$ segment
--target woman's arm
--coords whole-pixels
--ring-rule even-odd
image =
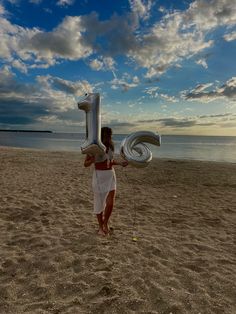
[[[123,167],[126,167],[128,165],[128,161],[124,160],[118,161],[120,160],[113,160],[112,163],[112,165],[119,165]]]
[[[91,166],[91,163],[92,165],[95,161],[95,157],[94,156],[86,155],[85,161],[84,162],[84,166],[87,167]]]

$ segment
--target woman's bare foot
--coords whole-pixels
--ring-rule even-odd
[[[104,224],[103,226],[103,230],[105,234],[108,234],[109,232],[109,228],[107,224]]]
[[[97,233],[99,236],[106,236],[106,234],[104,230],[103,229],[99,229]]]
[[[114,230],[112,227],[110,227],[106,224],[103,225],[103,229],[106,235],[107,234],[112,234]]]

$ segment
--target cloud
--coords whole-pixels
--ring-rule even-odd
[[[150,15],[150,11],[152,6],[152,1],[150,0],[146,1],[146,4],[144,1],[138,0],[131,0],[129,1],[130,3],[131,11],[135,14],[136,14],[139,19],[146,20],[148,19]]]
[[[207,83],[205,84],[200,84],[195,87],[194,91],[197,92],[201,92],[205,90],[213,85],[213,83]]]
[[[220,127],[224,125],[226,127],[232,127],[232,121],[236,121],[236,115],[231,113],[224,113],[226,114],[210,115],[206,115],[191,117],[178,117],[180,118],[172,117],[162,118],[156,119],[138,120],[137,123],[145,124],[143,123],[152,124],[156,124],[162,127],[169,128],[173,128],[177,129],[186,128],[200,127],[215,126]],[[235,123],[234,126],[235,128]]]
[[[22,44],[22,46],[25,45],[28,49],[37,54],[38,52],[40,58],[50,59],[53,58],[63,58],[71,60],[75,60],[89,56],[92,51],[90,47],[83,44],[81,31],[79,32],[81,25],[81,21],[79,17],[66,17],[61,24],[57,27],[51,32],[45,32],[39,31],[34,34],[31,38],[27,38]]]
[[[82,38],[81,21],[79,17],[66,17],[63,22],[50,32],[44,32],[37,28],[28,29],[17,25],[11,24],[5,17],[0,17],[0,33],[1,37],[0,58],[10,63],[12,60],[17,58],[19,62],[24,63],[27,68],[44,67],[52,66],[59,60],[76,60],[88,57],[93,52],[92,48],[85,44]]]
[[[0,2],[0,16],[2,16],[6,15],[7,12],[6,11],[2,4]]]
[[[198,59],[196,62],[196,64],[198,64],[202,66],[206,69],[208,68],[208,67],[207,63],[205,59]]]
[[[90,62],[90,66],[93,70],[100,71],[100,70],[105,71],[111,70],[112,72],[115,68],[115,62],[113,58],[109,57],[102,57],[99,59],[95,59]]]
[[[11,63],[11,66],[15,68],[24,73],[27,73],[28,71],[27,67],[21,60],[17,59],[15,61],[14,59]]]
[[[131,127],[136,126],[136,124],[131,122],[123,121],[116,120],[112,120],[108,123],[110,127],[114,128],[127,127]]]
[[[31,0],[28,2],[35,4],[39,4],[44,0]]]
[[[103,121],[103,125],[107,126],[113,129],[115,133],[117,133],[121,134],[121,133],[125,134],[131,132],[131,130],[136,129],[134,128],[138,125],[134,122],[127,121],[127,119],[126,118],[122,119],[123,118],[116,119],[110,118],[108,114],[108,117],[104,120]]]
[[[199,0],[191,3],[189,9],[184,13],[183,20],[187,28],[194,26],[198,29],[202,31],[208,31],[220,26],[230,26],[236,24],[236,6],[232,1],[228,0],[215,0],[209,1]]]
[[[206,91],[204,90],[212,85],[212,83],[207,84],[197,85],[196,88],[189,92],[184,93],[182,97],[187,100],[200,100],[204,102],[209,102],[223,97],[229,100],[235,100],[236,98],[236,77],[232,77],[231,79],[226,82],[226,83],[219,87],[215,87],[212,91]]]
[[[122,118],[120,113],[112,114],[114,115],[107,114],[106,122],[105,124],[110,126],[118,130],[123,133],[141,130],[145,127],[145,129],[153,130],[158,129],[162,132],[189,132],[189,134],[196,131],[209,130],[209,126],[213,132],[223,127],[230,128],[235,127],[236,118],[236,114],[228,112],[227,113],[215,114],[209,115],[187,116],[168,116],[162,117],[152,118],[154,114],[145,114],[146,119],[141,118],[141,119],[136,116],[129,117],[129,120],[124,115]],[[142,117],[144,113],[141,113],[137,116]],[[119,116],[119,118],[115,117]]]
[[[58,6],[63,6],[61,7],[73,5],[74,1],[75,0],[59,0],[57,3]]]
[[[185,59],[197,54],[202,51],[213,46],[214,42],[211,40],[206,40],[206,35],[217,27],[222,26],[230,26],[236,24],[236,7],[232,1],[228,0],[223,1],[219,0],[207,1],[200,0],[192,2],[186,11],[176,11],[168,14],[166,11],[162,20],[150,28],[149,33],[139,37],[141,44],[138,50],[134,50],[134,59],[143,67],[148,69],[146,77],[149,78],[163,74],[168,68],[180,62]],[[205,66],[207,64],[200,62]]]
[[[165,73],[171,66],[179,66],[183,60],[188,59],[206,50],[214,45],[214,41],[207,39],[210,32],[214,31],[218,27],[229,27],[236,24],[236,7],[233,0],[215,0],[209,1],[197,0],[191,3],[186,11],[163,11],[163,18],[158,22],[144,28],[141,22],[149,17],[151,12],[152,1],[130,0],[130,11],[122,15],[113,14],[108,20],[100,20],[98,14],[94,12],[90,14],[81,16],[68,16],[55,28],[47,32],[37,28],[27,28],[12,24],[3,15],[5,11],[2,4],[0,8],[0,33],[1,37],[0,58],[10,63],[12,59],[17,60],[22,64],[21,68],[24,72],[23,62],[28,68],[52,66],[63,60],[73,60],[86,59],[96,55],[102,56],[99,58],[95,57],[90,63],[93,69],[101,69],[106,57],[112,60],[120,55],[124,56],[135,65],[146,69],[146,79],[154,79]],[[59,0],[58,5],[71,4],[71,0]],[[196,62],[207,68],[206,60],[201,58]],[[225,40],[231,40],[235,36],[233,32],[231,35],[225,35]],[[107,69],[113,66],[107,64]],[[15,63],[19,70],[19,63]]]
[[[86,81],[73,82],[59,78],[50,76],[48,78],[53,87],[54,87],[69,94],[71,94],[77,96],[82,96],[86,93],[89,93],[93,91],[93,89],[91,85]]]
[[[130,51],[134,49],[138,44],[135,34],[138,26],[138,22],[135,16],[131,14],[128,14],[120,16],[116,14],[112,15],[110,19],[104,21],[100,21],[98,14],[94,12],[92,13],[81,17],[81,25],[82,29],[86,30],[86,36],[83,37],[85,44],[94,48],[94,51],[102,55],[107,56],[113,57],[119,55],[126,54]]]
[[[226,117],[230,117],[233,115],[230,113],[226,113],[224,114],[207,115],[203,115],[199,116],[200,119],[209,118],[219,118]]]
[[[227,41],[232,41],[236,40],[236,31],[229,33],[225,35],[224,34],[224,39]]]
[[[137,22],[134,15],[120,16],[114,14],[108,21],[100,21],[96,12],[91,14],[82,16],[68,16],[56,27],[52,31],[46,32],[36,28],[29,29],[12,24],[5,18],[1,16],[0,23],[1,44],[0,51],[0,58],[10,61],[17,56],[20,60],[26,64],[28,68],[33,67],[44,67],[54,65],[59,60],[74,60],[85,59],[94,53],[99,53],[102,57],[102,61],[108,68],[112,68],[114,64],[112,55],[125,54],[136,45],[136,41],[134,32],[137,26]],[[100,44],[100,38],[103,38],[103,45]],[[3,13],[3,6],[1,10]]]
[[[1,99],[9,99],[13,96],[15,95],[19,95],[21,97],[27,96],[36,91],[36,90],[33,85],[27,84],[22,83],[17,81],[15,75],[10,71],[9,67],[5,66],[2,68],[0,68],[0,93],[3,98]]]
[[[178,99],[176,97],[161,93],[159,94],[158,94],[161,98],[169,102],[176,103],[174,102],[178,102]]]
[[[196,120],[193,120],[189,118],[180,119],[172,118],[168,118],[166,119],[160,119],[160,123],[161,122],[163,126],[168,127],[183,128],[188,127],[192,127],[196,125]]]
[[[162,93],[158,92],[159,88],[159,87],[156,86],[156,87],[145,88],[144,92],[149,95],[150,98],[161,98],[168,102],[172,102],[173,103],[178,102],[178,99],[176,97],[172,96]]]
[[[126,92],[130,89],[135,87],[138,85],[135,83],[130,83],[126,82],[123,80],[114,79],[111,83],[111,88],[113,89],[117,89],[121,87],[124,92]]]
[[[0,104],[1,102],[0,111],[0,123],[5,124],[28,124],[35,120],[42,115],[46,115],[48,107],[40,103],[40,96],[37,89],[35,85],[31,84],[26,84],[18,82],[13,74],[6,68],[0,70]]]
[[[140,81],[138,77],[136,76],[134,76],[133,79],[133,83],[138,84],[140,83]]]
[[[113,89],[117,89],[121,88],[124,92],[126,92],[130,89],[138,86],[139,84],[139,80],[137,76],[133,76],[135,77],[129,79],[129,83],[126,79],[125,76],[120,79],[119,79],[116,77],[110,82],[112,90]]]
[[[94,70],[98,71],[103,70],[103,63],[102,61],[98,59],[95,59],[90,62],[90,67]]]
[[[68,121],[74,121],[75,124],[84,118],[82,114],[78,110],[76,105],[77,101],[75,96],[84,95],[84,87],[92,89],[92,87],[86,82],[74,82],[66,81],[56,77],[46,76],[38,76],[36,82],[28,84],[19,81],[7,66],[0,69],[0,124],[34,124],[40,121],[56,121],[55,116],[59,122],[59,120]]]
[[[134,52],[134,57],[139,64],[139,65],[148,69],[146,77],[149,78],[162,75],[167,69],[183,60],[183,59],[188,58],[213,45],[213,41],[211,40],[204,42],[204,36],[196,31],[182,33],[179,24],[179,16],[174,16],[173,19],[170,19],[164,23],[156,24],[151,30],[149,34],[144,36],[142,42],[140,49]]]
[[[174,118],[163,118],[159,119],[141,120],[138,121],[138,123],[157,123],[157,122],[161,124],[162,126],[169,127],[181,128],[186,127],[191,127],[195,125],[196,125],[196,120],[194,120],[190,118],[184,118],[180,119]]]
[[[233,77],[229,80],[219,88],[218,87],[217,92],[220,96],[229,98],[230,99],[236,99],[236,77]]]

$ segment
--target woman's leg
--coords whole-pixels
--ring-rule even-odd
[[[105,235],[105,233],[103,230],[103,216],[105,204],[106,198],[107,193],[102,194],[100,193],[94,193],[94,213],[96,213],[96,215],[99,227],[98,234],[101,235]]]
[[[103,229],[103,213],[99,213],[101,214],[97,214],[97,218],[99,226],[98,234],[101,235],[105,235],[105,233]]]
[[[108,223],[110,217],[113,209],[115,199],[115,195],[116,191],[115,190],[111,190],[113,191],[110,191],[107,197],[106,201],[106,205],[104,213],[103,227],[103,231],[106,233],[108,233],[109,232]]]

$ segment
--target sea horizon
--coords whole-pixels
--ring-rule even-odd
[[[154,158],[183,159],[207,161],[212,161],[236,163],[236,136],[225,136],[189,135],[181,135],[161,134],[161,146],[159,147],[147,144],[151,151]],[[22,132],[5,131],[0,133],[0,146],[40,149],[54,151],[71,151],[80,152],[80,147],[85,139],[85,133],[77,132],[54,132],[50,133],[46,132]],[[121,141],[129,134],[114,134],[113,138],[115,145],[115,152],[119,155],[119,148]]]
[[[83,135],[87,134],[85,132],[65,131],[43,130],[45,129],[41,130],[37,129],[38,130],[30,129],[0,129],[0,132],[9,132],[36,133],[44,133],[63,134],[78,134]],[[207,137],[236,137],[235,135],[216,135],[198,134],[177,134],[165,133],[153,132],[162,136],[184,136]],[[134,132],[124,133],[114,133],[114,135],[123,135],[127,136],[132,133],[136,132],[135,130]]]

